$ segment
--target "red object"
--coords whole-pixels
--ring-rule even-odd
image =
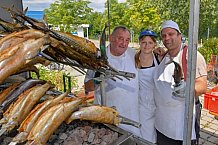
[[[214,115],[218,115],[218,86],[215,87],[207,92],[207,93],[204,94],[204,103],[203,107],[208,110],[210,111],[208,112]]]

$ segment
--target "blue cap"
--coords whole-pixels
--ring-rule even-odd
[[[141,32],[140,33],[139,38],[138,36],[139,41],[143,36],[152,36],[156,38],[157,38],[157,34],[154,32],[148,29],[145,30]]]

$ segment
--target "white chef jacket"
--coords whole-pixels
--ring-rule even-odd
[[[185,100],[183,101],[174,99],[172,95],[173,87],[175,83],[173,77],[174,69],[175,65],[173,63],[167,64],[170,60],[169,56],[167,55],[166,55],[158,67],[155,69],[153,77],[154,85],[155,83],[154,90],[154,96],[156,105],[155,120],[155,125],[156,129],[166,136],[175,140],[183,140],[184,123],[185,107]],[[206,64],[204,59],[200,53],[198,51],[197,55],[196,74],[196,78],[204,75],[208,75],[206,73],[205,67],[206,69]],[[195,105],[194,103],[193,112],[193,116],[192,135],[192,139],[196,139],[195,128],[194,130],[195,118]],[[181,49],[178,55],[172,59],[181,65],[182,54],[183,49]]]
[[[139,117],[141,125],[142,125],[140,129],[141,134],[142,138],[153,143],[156,143],[156,130],[154,126],[155,117],[154,119],[156,105],[155,104],[153,93],[153,72],[156,66],[158,66],[157,60],[156,59],[153,54],[154,64],[154,66],[152,67],[140,69],[138,70],[139,76]]]
[[[106,98],[106,106],[110,107],[115,106],[120,115],[121,115],[135,121],[139,122],[138,101],[138,74],[137,70],[135,66],[135,62],[134,58],[135,54],[135,50],[129,47],[128,48],[123,55],[119,56],[114,56],[110,53],[110,49],[109,46],[106,50],[106,56],[107,54],[109,64],[114,68],[120,71],[130,72],[136,74],[136,77],[132,79],[128,80],[122,77],[120,77],[124,80],[120,80],[116,78],[115,77],[116,81],[115,81],[111,79],[106,80],[105,86]],[[124,125],[122,124],[118,126],[126,131],[130,131],[138,136],[140,136],[140,131],[138,128],[128,125]],[[98,87],[95,92],[94,103],[97,104],[101,104],[101,102],[100,87]]]

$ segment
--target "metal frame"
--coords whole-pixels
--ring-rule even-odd
[[[192,130],[193,117],[194,95],[194,91],[196,72],[196,61],[197,55],[198,37],[199,17],[200,0],[190,0],[190,4],[189,23],[189,36],[188,49],[189,47],[188,59],[187,76],[186,96],[187,96],[185,104],[185,115],[184,124],[183,141],[183,145],[189,145],[191,144]]]

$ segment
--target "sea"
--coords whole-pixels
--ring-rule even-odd
[[[26,15],[32,18],[36,19],[40,21],[42,21],[44,13],[43,11],[27,11]]]

